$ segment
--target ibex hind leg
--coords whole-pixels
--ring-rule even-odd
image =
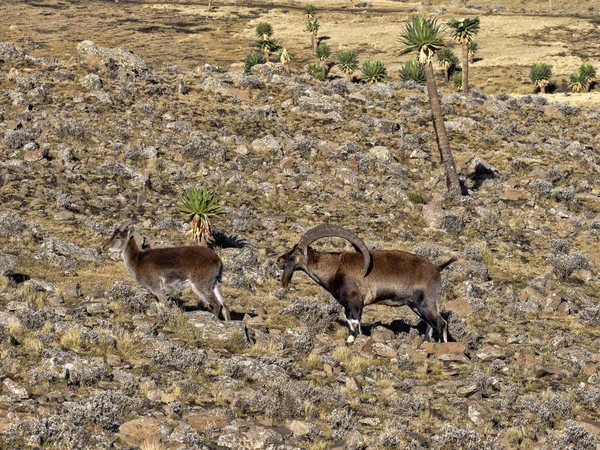
[[[225,321],[230,321],[231,319],[230,313],[229,309],[225,303],[219,289],[219,282],[216,282],[213,290],[214,294],[222,309],[222,311]]]
[[[205,294],[205,293],[198,289],[196,285],[192,284],[191,283],[191,288],[194,293],[198,296],[200,305],[205,309],[210,311],[214,313],[214,309],[213,306],[214,302],[210,302],[211,298]],[[218,311],[217,314],[217,318],[218,316]]]

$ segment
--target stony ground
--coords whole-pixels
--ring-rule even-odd
[[[278,64],[257,66],[249,77],[233,71],[223,73],[208,65],[190,71],[173,65],[150,67],[133,55],[80,44],[81,64],[64,64],[34,57],[6,42],[0,44],[0,319],[0,448],[157,449],[596,449],[600,438],[600,307],[598,303],[600,252],[600,163],[599,108],[548,102],[548,97],[439,93],[465,193],[460,205],[445,204],[426,94],[416,86],[313,81],[305,75],[286,75]],[[276,257],[290,248],[308,228],[326,222],[341,224],[357,232],[372,248],[407,249],[439,263],[453,255],[459,260],[445,272],[440,309],[448,320],[453,343],[422,345],[424,328],[408,308],[371,307],[364,317],[366,335],[347,348],[345,322],[335,301],[303,275],[297,274],[288,293],[279,289]],[[214,224],[222,236],[216,248],[225,263],[223,291],[236,319],[225,324],[194,306],[194,295],[184,291],[170,304],[161,304],[134,286],[117,255],[97,252],[116,226],[133,217],[138,231],[153,246],[185,244],[187,225],[176,209],[177,195],[184,187],[200,184],[217,191],[228,213]],[[319,248],[343,248],[343,241],[320,243]],[[229,247],[231,240],[250,245]]]

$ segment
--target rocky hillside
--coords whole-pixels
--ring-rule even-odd
[[[438,156],[426,95],[419,86],[313,81],[305,75],[287,75],[278,64],[257,65],[250,76],[206,66],[188,72],[177,66],[150,67],[137,55],[84,42],[78,45],[80,64],[67,66],[34,57],[5,41],[0,54],[0,448],[112,449],[349,449],[596,449],[600,438],[600,216],[600,109],[549,103],[546,97],[441,93],[441,100],[465,193],[459,206],[444,203]],[[343,316],[337,303],[304,275],[296,274],[287,293],[279,289],[276,257],[290,248],[308,228],[326,222],[347,226],[361,236],[371,248],[396,248],[415,252],[439,263],[454,255],[459,261],[445,271],[440,305],[454,342],[422,345],[424,327],[409,309],[378,306],[365,310],[364,335],[348,348]],[[117,225],[134,218],[137,232],[153,247],[186,243],[187,224],[176,208],[178,192],[193,184],[209,187],[219,194],[228,214],[216,222],[221,238],[215,246],[225,263],[223,291],[235,320],[225,324],[194,306],[194,295],[185,291],[163,305],[135,286],[118,256],[97,251]],[[319,243],[320,248],[343,248],[342,240]],[[231,248],[220,241],[248,242]]]

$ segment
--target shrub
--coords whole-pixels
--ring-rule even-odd
[[[589,260],[586,256],[579,253],[569,253],[568,255],[561,257],[551,257],[550,261],[552,266],[553,273],[559,278],[564,279],[568,278],[575,270],[581,269],[585,270],[589,269]]]
[[[221,216],[223,213],[223,208],[219,204],[220,199],[216,193],[203,187],[199,186],[186,189],[180,194],[178,209],[182,214],[188,217],[191,221],[191,227],[189,233],[194,241],[199,242],[204,238],[211,236],[211,219]]]
[[[590,326],[595,327],[600,326],[600,305],[594,305],[581,310],[579,313],[579,317]]]
[[[384,82],[388,78],[386,66],[381,62],[377,60],[368,60],[363,63],[362,69],[363,79],[368,83],[375,83]]]
[[[407,82],[411,81],[416,83],[420,85],[426,85],[426,79],[425,70],[423,65],[417,62],[415,58],[411,58],[400,70],[400,77],[403,82]]]
[[[356,52],[348,49],[343,49],[345,50],[340,51],[336,64],[341,71],[346,75],[346,81],[351,81],[351,77],[354,71],[358,69],[358,56]]]
[[[550,66],[544,63],[535,63],[530,70],[530,78],[534,85],[540,89],[541,93],[545,93],[545,89],[550,83],[550,79],[552,75],[552,71]]]
[[[453,75],[453,80],[454,86],[457,91],[460,91],[462,88],[462,72],[458,72]]]
[[[571,74],[569,78],[568,86],[573,90],[571,91],[578,93],[586,89],[588,77],[580,71]]]
[[[250,75],[252,67],[259,64],[265,64],[266,60],[265,56],[261,53],[256,51],[252,51],[252,52],[248,54],[245,60],[244,68],[244,72],[246,75]]]

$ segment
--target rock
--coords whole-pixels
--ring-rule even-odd
[[[194,429],[199,432],[204,432],[205,429],[209,428],[213,429],[215,428],[222,429],[228,425],[228,421],[226,417],[220,414],[199,412],[191,412],[187,417],[187,423]]]
[[[0,253],[0,276],[10,271],[13,271],[16,266],[17,261],[17,257],[13,255],[5,253]]]
[[[218,438],[217,444],[222,447],[238,450],[276,450],[280,448],[279,445],[283,443],[283,436],[272,429],[268,428],[254,426],[250,426],[247,430],[242,431],[238,429],[227,429]]]
[[[24,57],[27,53],[21,48],[15,46],[13,43],[5,41],[0,41],[0,61],[6,61]]]
[[[303,436],[307,435],[310,431],[309,424],[305,422],[296,420],[294,420],[286,422],[286,425],[291,431],[294,436]]]
[[[48,150],[46,149],[42,149],[38,148],[32,150],[26,151],[24,152],[23,157],[24,161],[29,162],[35,162],[40,161],[48,157]]]
[[[455,300],[446,302],[445,306],[445,310],[450,311],[456,313],[461,316],[465,317],[470,316],[473,312],[471,305],[467,301],[461,300]]]
[[[161,402],[162,397],[164,393],[163,391],[154,389],[147,392],[146,397],[148,399],[155,402]]]
[[[374,353],[379,356],[387,358],[395,358],[398,354],[398,352],[390,347],[382,343],[374,343],[372,347]]]
[[[3,387],[3,391],[13,398],[19,400],[24,400],[29,398],[29,395],[26,389],[18,384],[10,378],[5,378],[2,383]]]
[[[472,128],[476,126],[477,122],[471,118],[467,117],[461,117],[456,120],[452,121],[445,121],[445,125],[448,131],[455,131],[464,133],[469,132]]]
[[[9,419],[7,414],[3,412],[0,412],[0,435],[3,435],[11,424],[12,420]]]
[[[149,67],[140,57],[125,49],[121,48],[107,48],[99,46],[91,41],[82,41],[77,46],[77,53],[79,61],[93,64],[102,63],[109,74],[119,77],[121,79],[129,79],[146,78],[151,72]]]
[[[472,383],[465,386],[461,387],[456,390],[456,393],[461,396],[468,397],[472,395],[478,391],[479,389],[477,383]]]
[[[440,228],[443,220],[445,216],[445,212],[442,207],[441,199],[435,198],[423,206],[422,211],[425,221],[429,227],[434,228]]]
[[[75,244],[56,238],[47,238],[40,247],[40,252],[34,257],[37,259],[46,261],[54,265],[62,267],[72,267],[78,262],[70,258],[81,259],[91,261],[100,261],[100,256],[97,249],[79,247]]]
[[[368,152],[371,156],[381,163],[387,164],[395,162],[396,160],[392,153],[391,153],[387,147],[383,146],[376,146],[369,149]]]
[[[485,362],[490,361],[497,359],[506,359],[506,354],[504,350],[498,347],[487,345],[477,351],[476,355],[478,359]]]
[[[482,426],[488,422],[493,421],[493,412],[488,406],[481,402],[474,402],[468,405],[468,417],[474,424],[478,426]]]
[[[444,355],[449,355],[453,354],[458,355],[463,355],[466,349],[465,345],[459,342],[448,342],[444,343],[430,342],[425,342],[421,344],[420,348],[426,350],[429,355],[433,355],[434,357],[439,358]]]
[[[533,376],[536,378],[563,378],[564,374],[561,368],[555,365],[548,364],[546,365],[535,365],[533,369]]]
[[[283,154],[281,145],[279,140],[272,135],[267,135],[262,138],[253,140],[251,144],[252,149],[256,152],[267,152],[271,154],[279,156]]]
[[[129,445],[138,447],[145,441],[149,441],[153,439],[160,439],[161,435],[159,425],[156,419],[152,418],[144,417],[123,423],[119,428],[119,432],[117,436]]]
[[[449,268],[449,279],[454,283],[459,283],[468,280],[487,282],[489,278],[488,269],[484,264],[473,261],[461,261],[453,263]]]
[[[591,434],[595,437],[597,441],[600,441],[600,423],[598,422],[587,420],[576,420],[575,424],[583,427]],[[597,445],[597,450],[598,448],[599,445]]]
[[[340,317],[342,310],[341,306],[336,301],[331,301],[327,303],[300,298],[294,298],[291,302],[280,314],[288,314],[295,317],[312,330],[317,333],[326,331],[330,329],[333,322]]]
[[[346,377],[345,380],[345,384],[347,389],[351,392],[361,392],[362,388],[360,384],[356,378],[354,377]]]
[[[102,315],[110,313],[110,309],[107,304],[100,302],[95,302],[91,303],[86,304],[86,310],[89,315]]]
[[[390,341],[394,339],[394,334],[392,330],[379,326],[371,330],[371,339],[375,342],[384,343]]]
[[[80,79],[80,84],[86,89],[92,91],[99,90],[103,88],[103,84],[101,78],[96,74],[88,74]]]

